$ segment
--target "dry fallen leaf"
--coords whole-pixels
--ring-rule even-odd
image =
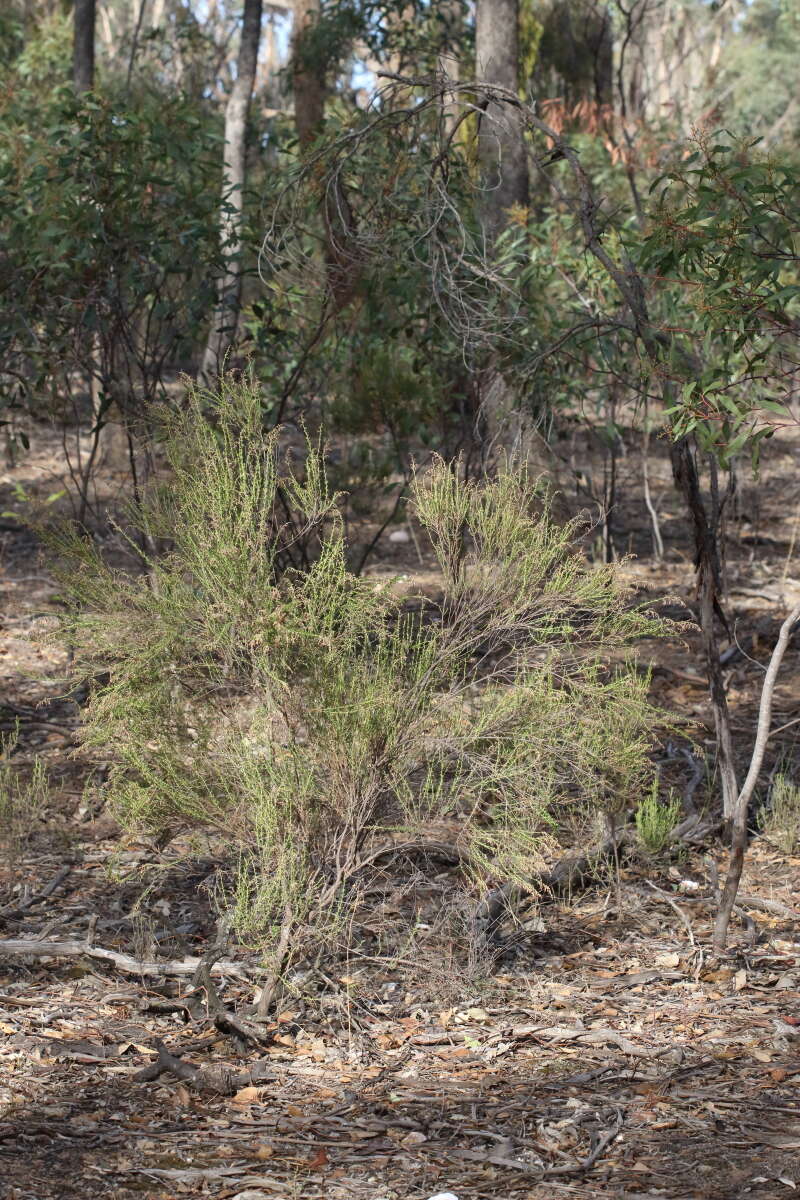
[[[232,1097],[231,1102],[233,1104],[244,1106],[259,1102],[260,1088],[253,1086],[246,1086],[239,1091]]]
[[[471,1020],[478,1021],[489,1021],[489,1014],[485,1009],[477,1007],[466,1009],[466,1017]]]
[[[420,1131],[411,1131],[401,1139],[401,1144],[405,1146],[414,1146],[426,1142],[427,1138],[425,1134]]]
[[[668,968],[674,968],[680,965],[680,955],[674,952],[666,952],[655,955],[654,962],[656,966]]]

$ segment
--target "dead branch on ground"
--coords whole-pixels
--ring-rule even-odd
[[[110,963],[124,973],[134,975],[164,977],[170,976],[193,977],[203,961],[199,958],[189,957],[179,960],[140,960],[120,952],[90,945],[82,941],[38,941],[34,939],[0,939],[0,956],[67,957],[89,957]],[[231,976],[248,981],[250,976],[240,963],[229,961],[217,961],[210,969],[214,974]]]
[[[260,1060],[244,1071],[234,1072],[224,1067],[197,1067],[170,1053],[160,1039],[156,1039],[154,1044],[158,1053],[157,1061],[143,1069],[133,1077],[135,1082],[153,1082],[165,1074],[171,1074],[197,1092],[222,1095],[231,1095],[245,1087],[254,1085],[276,1078],[269,1060]]]

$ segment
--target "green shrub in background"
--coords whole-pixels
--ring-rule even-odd
[[[47,798],[49,785],[47,771],[41,759],[36,757],[29,773],[12,759],[17,746],[18,738],[16,731],[10,734],[0,734],[0,846],[11,863],[28,837]]]
[[[185,411],[165,415],[164,444],[171,475],[133,516],[151,537],[169,537],[170,552],[147,563],[147,576],[131,577],[105,565],[95,544],[65,527],[50,536],[65,563],[61,575],[69,611],[61,625],[81,671],[111,673],[88,706],[86,740],[114,758],[109,788],[124,820],[167,836],[196,827],[217,834],[222,855],[238,863],[237,926],[270,944],[280,924],[294,954],[303,953],[302,930],[319,934],[352,906],[371,873],[397,843],[449,842],[474,880],[511,879],[532,886],[552,805],[569,801],[615,807],[639,794],[651,776],[647,754],[657,713],[647,704],[647,682],[627,666],[606,670],[603,654],[657,629],[655,621],[629,607],[613,566],[591,569],[571,545],[575,527],[557,528],[526,470],[508,470],[486,484],[463,482],[456,467],[440,461],[413,484],[413,515],[429,536],[443,575],[443,600],[402,604],[390,585],[349,572],[336,495],[329,492],[321,452],[311,445],[301,473],[281,468],[277,435],[262,433],[259,390],[227,380],[220,396],[192,395]]]
[[[785,774],[780,773],[775,776],[771,788],[768,802],[759,810],[759,822],[765,836],[787,854],[791,854],[800,849],[800,787]]]
[[[113,404],[116,419],[139,427],[149,402],[163,394],[163,383],[175,364],[192,360],[198,340],[205,335],[214,296],[214,277],[220,266],[218,177],[220,152],[212,118],[195,103],[180,97],[144,96],[135,108],[103,97],[76,98],[69,88],[54,89],[43,98],[34,124],[29,107],[36,82],[19,79],[0,95],[0,287],[4,317],[0,334],[0,403],[12,402],[65,417],[102,423]]]
[[[642,800],[636,810],[635,817],[636,828],[641,843],[650,853],[659,853],[667,845],[671,833],[678,821],[681,811],[681,803],[679,799],[670,795],[669,801],[663,802],[658,795],[658,781],[654,778],[651,790]]]

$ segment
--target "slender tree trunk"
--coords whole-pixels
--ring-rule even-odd
[[[315,64],[310,54],[309,37],[320,11],[319,0],[294,0],[294,22],[292,40],[292,77],[294,100],[295,128],[301,150],[305,151],[320,133],[324,117],[325,85],[324,72],[319,64]]]
[[[482,221],[487,240],[493,242],[506,223],[508,210],[514,206],[526,207],[529,199],[528,163],[521,122],[516,111],[507,105],[489,102],[481,118],[478,136],[478,154],[483,176],[484,197],[482,207]],[[516,93],[518,89],[518,0],[477,0],[475,26],[476,81],[498,85]]]
[[[454,82],[459,82],[461,75],[461,66],[459,55],[462,42],[461,33],[464,20],[464,16],[460,0],[444,0],[442,7],[442,17],[446,21],[447,35],[445,43],[437,57],[437,72]],[[455,96],[448,99],[443,98],[442,107],[443,124],[446,131],[451,132],[460,113],[460,106]]]
[[[745,782],[737,798],[733,815],[733,825],[729,866],[720,901],[713,937],[713,948],[719,952],[725,948],[728,929],[742,873],[747,837],[747,815],[749,806],[761,768],[767,743],[769,738],[773,695],[779,669],[791,636],[800,618],[800,604],[796,604],[783,623],[763,682],[756,739],[749,769]]]
[[[92,90],[94,83],[95,47],[96,0],[75,0],[73,19],[73,80],[77,92],[84,93]]]
[[[262,16],[262,0],[244,0],[243,18],[235,81],[227,103],[225,117],[222,203],[220,224],[222,249],[225,265],[218,289],[218,300],[199,375],[200,382],[207,386],[217,377],[235,340],[241,301],[242,275],[242,235],[244,219],[244,191],[246,183],[246,142],[247,124],[258,59]]]
[[[529,181],[527,155],[522,124],[517,110],[504,103],[495,103],[488,97],[479,122],[477,147],[481,178],[479,214],[487,250],[490,255],[498,236],[507,225],[510,208],[527,207],[529,200]],[[477,82],[496,85],[517,94],[519,65],[519,0],[477,0],[475,12],[475,77]],[[488,468],[498,451],[515,457],[524,455],[527,430],[516,393],[498,365],[490,364],[483,373],[480,384],[481,400],[476,432],[481,444],[484,467]]]
[[[294,0],[294,29],[292,39],[292,75],[294,99],[295,127],[301,154],[313,145],[323,126],[325,105],[327,68],[321,46],[313,53],[312,33],[320,11],[319,0]],[[343,181],[338,177],[326,190],[320,206],[325,228],[325,248],[327,283],[326,301],[331,315],[344,309],[355,295],[361,275],[361,267],[354,214]]]
[[[134,67],[139,45],[139,41],[147,4],[148,0],[139,0],[139,5],[137,17],[134,27],[132,38],[127,70],[126,81],[126,95],[130,92]]]
[[[723,816],[728,823],[733,819],[738,794],[729,714],[715,623],[715,617],[721,613],[722,576],[719,551],[717,519],[709,520],[701,492],[695,457],[695,447],[691,438],[683,437],[672,444],[671,454],[674,479],[685,500],[693,528],[698,588],[700,626],[709,687],[709,694],[714,718],[723,800]]]

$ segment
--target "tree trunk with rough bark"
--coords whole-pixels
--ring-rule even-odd
[[[527,156],[521,122],[516,111],[507,105],[489,102],[481,118],[478,136],[478,155],[482,173],[482,222],[488,242],[493,242],[507,222],[508,210],[515,206],[526,207],[529,199],[529,182]],[[518,89],[518,0],[477,0],[475,26],[476,81],[499,85],[515,93]]]
[[[314,27],[320,13],[319,0],[294,0],[294,30],[292,38],[292,74],[294,101],[295,126],[301,155],[311,147],[323,127],[326,91],[326,75],[333,64],[325,59],[324,46],[313,42]],[[326,189],[320,207],[325,227],[325,249],[327,284],[326,301],[330,316],[342,310],[352,301],[361,278],[361,264],[358,250],[354,213],[342,179],[338,179]]]
[[[495,103],[488,96],[480,117],[477,146],[480,175],[479,215],[488,254],[492,255],[495,242],[508,223],[510,209],[527,207],[529,200],[529,180],[527,154],[520,114],[507,103]],[[475,12],[475,78],[478,83],[496,85],[517,95],[519,68],[519,0],[477,0]],[[488,467],[498,454],[524,458],[528,428],[519,407],[517,393],[497,365],[491,363],[484,372],[480,384],[481,398],[478,423],[484,466]]]
[[[80,93],[91,91],[94,85],[96,0],[75,0],[73,16],[73,80],[76,91]]]
[[[241,303],[242,273],[242,233],[244,221],[244,191],[246,184],[246,142],[247,124],[257,65],[261,30],[263,0],[244,0],[243,18],[235,81],[226,107],[224,137],[222,208],[220,221],[222,250],[225,264],[218,288],[218,300],[198,380],[207,387],[217,378],[234,343]]]
[[[320,11],[319,0],[294,0],[294,21],[292,39],[292,79],[294,98],[295,127],[301,151],[305,151],[318,135],[322,127],[324,116],[325,86],[324,72],[319,65],[315,66],[310,50],[310,35]]]

